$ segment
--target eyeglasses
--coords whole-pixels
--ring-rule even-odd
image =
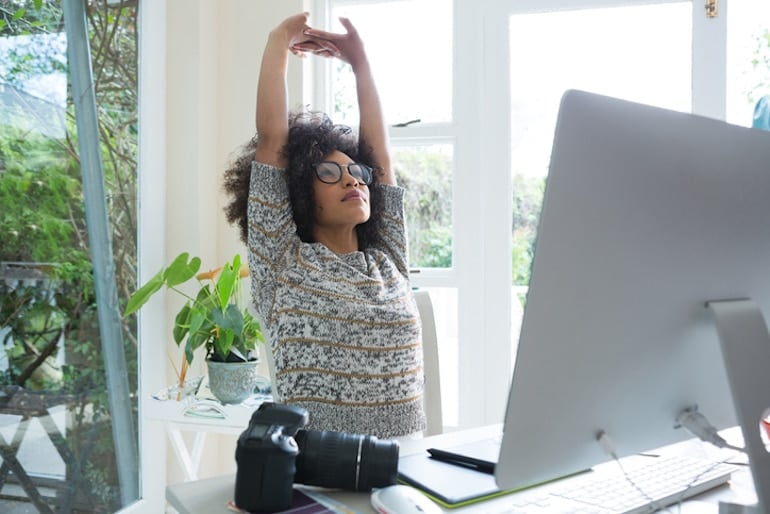
[[[365,164],[359,163],[351,163],[346,165],[342,165],[336,162],[330,161],[325,161],[318,164],[315,168],[316,175],[321,182],[328,184],[333,184],[339,182],[342,178],[343,168],[347,169],[348,173],[360,183],[364,185],[370,185],[373,179],[372,168]]]

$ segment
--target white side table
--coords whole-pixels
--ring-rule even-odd
[[[149,397],[142,402],[143,416],[149,419],[163,423],[175,454],[183,470],[186,481],[198,480],[198,474],[201,456],[207,433],[240,434],[247,427],[253,412],[258,408],[262,401],[269,401],[269,397],[256,397],[237,405],[226,405],[222,406],[225,413],[225,418],[215,418],[185,415],[185,409],[195,400],[184,400],[178,402],[174,400],[157,400]],[[191,448],[187,446],[182,436],[181,431],[196,432]]]

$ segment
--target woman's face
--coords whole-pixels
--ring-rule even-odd
[[[341,178],[335,183],[327,183],[320,180],[316,173],[313,182],[314,195],[316,206],[316,225],[332,228],[336,226],[347,228],[366,222],[370,218],[369,188],[352,175],[346,166],[354,162],[350,157],[339,151],[335,151],[324,157],[325,162],[337,163],[341,169]],[[332,163],[331,168],[337,169]]]

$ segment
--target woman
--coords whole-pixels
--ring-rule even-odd
[[[246,148],[246,153],[226,172],[225,185],[233,199],[227,210],[228,221],[240,223],[242,239],[248,244],[253,297],[262,322],[269,335],[276,373],[274,390],[282,402],[304,406],[310,412],[310,428],[373,435],[390,438],[419,433],[426,427],[422,404],[423,380],[420,318],[409,285],[406,239],[401,189],[396,186],[380,102],[362,40],[349,20],[341,18],[346,34],[332,33],[309,28],[306,13],[289,17],[270,33],[261,64],[257,96],[257,136]],[[355,77],[360,115],[359,139],[348,126],[334,125],[325,114],[311,112],[289,113],[287,107],[286,74],[289,52],[339,58],[351,65]]]

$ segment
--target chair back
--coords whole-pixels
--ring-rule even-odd
[[[424,405],[427,421],[427,427],[424,433],[425,436],[435,435],[443,433],[443,422],[438,344],[433,306],[428,290],[415,290],[414,295],[419,310],[422,323],[422,337],[425,387],[424,392]]]

